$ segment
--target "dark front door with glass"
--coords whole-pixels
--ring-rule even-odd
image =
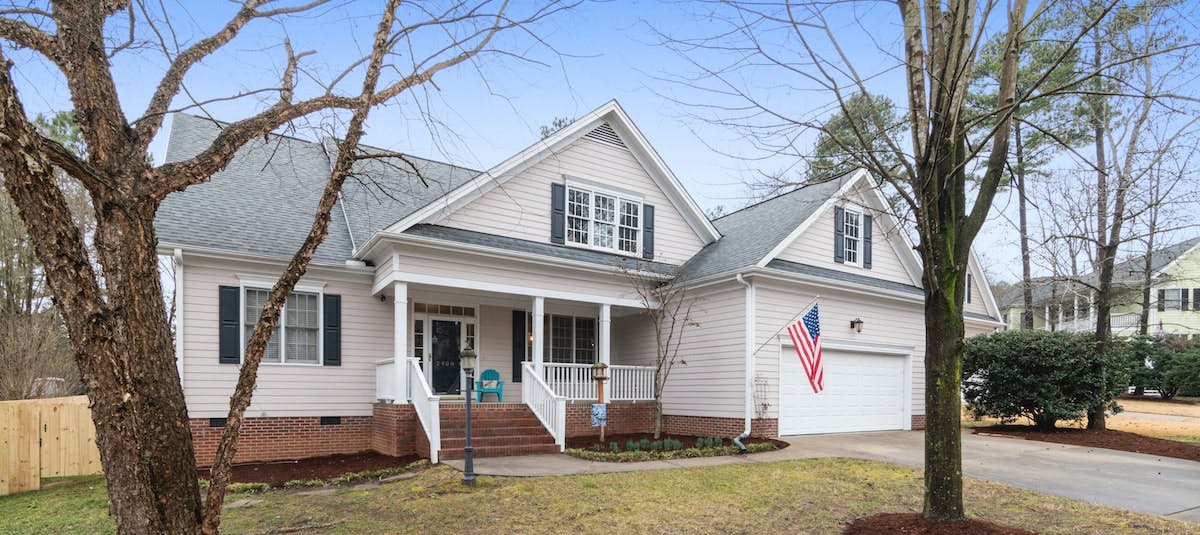
[[[432,320],[432,387],[435,394],[460,394],[460,367],[461,337],[462,321]]]

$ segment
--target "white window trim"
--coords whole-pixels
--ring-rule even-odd
[[[281,308],[278,326],[280,335],[280,362],[275,362],[264,359],[260,361],[260,365],[277,366],[290,366],[309,367],[324,366],[324,283],[309,282],[296,284],[292,292],[315,294],[317,298],[317,307],[318,311],[317,326],[318,335],[317,342],[317,362],[287,362],[286,357],[286,300]],[[268,279],[249,277],[238,275],[240,281],[239,314],[240,358],[244,363],[246,345],[248,341],[245,333],[246,321],[246,293],[247,289],[270,291],[275,282]]]
[[[1163,312],[1187,312],[1183,307],[1182,295],[1185,289],[1180,287],[1163,287],[1164,295],[1163,305],[1164,309]],[[1177,292],[1175,298],[1171,299],[1168,295],[1169,292]],[[1191,307],[1191,303],[1189,299],[1189,307]],[[1173,302],[1175,308],[1171,308]],[[1190,287],[1188,290],[1190,293]]]
[[[643,249],[644,220],[645,216],[643,197],[635,196],[577,181],[567,181],[565,185],[566,189],[564,197],[564,244],[568,246],[605,252],[637,258],[641,256]],[[594,198],[596,194],[613,198],[615,202],[614,207],[614,233],[611,248],[594,245],[595,210],[595,202]],[[586,192],[590,195],[587,215],[588,227],[588,239],[586,244],[571,241],[568,237],[570,230],[570,219],[575,216],[570,215],[570,194],[572,189]],[[636,229],[636,250],[631,252],[623,251],[619,248],[620,233],[621,201],[638,205],[638,225]]]
[[[863,234],[863,212],[849,206],[843,206],[842,236],[843,264],[862,268],[864,251],[863,248],[864,239]],[[847,238],[846,231],[847,221],[850,214],[856,215],[858,219],[858,236],[854,238],[857,242],[857,246],[855,250],[855,260],[851,261],[848,259],[846,243]]]

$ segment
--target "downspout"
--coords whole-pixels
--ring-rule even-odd
[[[745,280],[742,273],[738,273],[735,280],[746,287],[745,301],[745,323],[746,327],[744,339],[745,376],[744,429],[743,433],[733,439],[733,443],[739,448],[739,453],[746,453],[747,449],[742,441],[750,436],[752,427],[753,407],[754,367],[754,346],[756,321],[755,316],[755,289],[752,283]]]

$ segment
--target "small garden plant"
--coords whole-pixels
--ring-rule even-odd
[[[585,449],[568,448],[565,453],[578,457],[595,461],[622,462],[631,462],[651,460],[729,455],[741,452],[738,447],[720,437],[697,437],[694,446],[685,448],[683,441],[672,437],[666,437],[660,440],[652,440],[648,438],[626,440],[623,450],[618,442],[610,442],[606,449],[602,443],[595,443]],[[757,443],[746,446],[749,453],[775,450],[776,446],[772,443]]]

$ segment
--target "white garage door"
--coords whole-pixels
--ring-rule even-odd
[[[780,364],[780,407],[779,434],[787,435],[904,429],[906,357],[900,356],[856,353],[826,349],[822,352],[825,371],[824,390],[819,394],[814,394],[794,349],[783,345]]]

